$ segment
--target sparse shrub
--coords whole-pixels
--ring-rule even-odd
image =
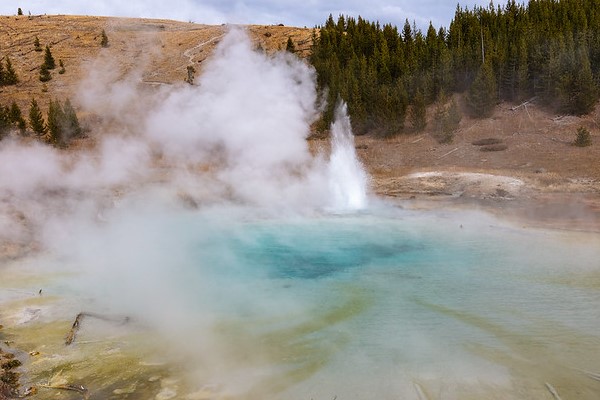
[[[59,60],[59,64],[60,68],[58,72],[60,74],[64,74],[66,71],[62,60]]]
[[[106,34],[105,30],[102,30],[101,37],[101,41],[100,43],[101,47],[105,48],[109,46],[109,43],[108,38]]]
[[[591,145],[592,144],[590,131],[584,127],[580,127],[579,129],[578,127],[576,138],[573,144],[578,147],[586,147]]]
[[[46,133],[46,128],[43,116],[36,100],[32,99],[30,108],[29,113],[29,117],[30,125],[33,131],[39,135],[42,135]]]

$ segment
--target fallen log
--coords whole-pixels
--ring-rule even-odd
[[[128,317],[121,318],[115,317],[105,316],[100,314],[85,312],[80,312],[76,317],[69,332],[68,333],[65,339],[65,345],[71,345],[75,339],[76,335],[80,328],[81,323],[85,317],[89,317],[98,319],[110,322],[114,322],[122,325],[128,323],[131,319]]]

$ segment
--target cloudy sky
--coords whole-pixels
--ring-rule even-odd
[[[430,20],[437,28],[441,25],[448,26],[453,16],[458,0],[273,0],[177,0],[173,1],[157,0],[21,0],[1,0],[0,5],[0,13],[4,15],[16,13],[17,8],[21,7],[25,13],[40,14],[72,14],[164,18],[210,24],[230,23],[283,24],[294,26],[304,26],[311,27],[322,24],[330,13],[336,17],[341,14],[356,16],[360,15],[368,19],[401,26],[407,17],[410,21],[415,21],[419,27],[425,30]],[[461,6],[470,8],[476,5],[488,5],[490,0],[461,0]],[[505,0],[496,0],[494,4],[504,4]]]

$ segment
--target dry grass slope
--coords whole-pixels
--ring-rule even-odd
[[[50,98],[61,98],[72,97],[82,79],[88,73],[88,67],[102,52],[119,66],[122,77],[137,69],[141,69],[141,83],[150,85],[171,84],[183,81],[187,74],[187,67],[191,65],[200,72],[202,63],[210,54],[226,31],[227,26],[213,26],[166,20],[96,17],[90,16],[41,15],[37,16],[0,16],[0,57],[10,56],[21,82],[15,86],[2,87],[0,93],[0,104],[15,99],[24,112],[28,110],[30,99],[35,96],[44,111]],[[270,52],[285,48],[288,36],[294,40],[299,55],[306,56],[310,50],[312,33],[310,29],[281,26],[253,26],[247,27],[255,44]],[[53,79],[44,85],[39,79],[39,68],[43,61],[44,53],[34,51],[35,36],[39,38],[42,48],[49,45],[56,62],[63,60],[66,71],[63,75],[58,74],[58,68],[52,72]],[[109,47],[103,49],[100,44],[102,30],[106,31],[109,41]]]

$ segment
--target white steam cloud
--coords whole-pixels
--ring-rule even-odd
[[[290,217],[318,213],[331,208],[330,180],[334,178],[324,156],[311,154],[306,139],[319,112],[314,71],[307,63],[287,53],[269,55],[256,51],[243,30],[232,29],[223,39],[212,57],[204,63],[203,73],[194,85],[180,84],[151,89],[140,83],[138,72],[120,80],[112,61],[99,58],[90,67],[90,76],[82,82],[76,103],[99,114],[92,133],[95,143],[92,149],[61,151],[39,143],[10,140],[0,141],[0,240],[40,255],[39,264],[50,268],[58,258],[59,269],[68,269],[79,276],[76,286],[84,298],[71,313],[87,310],[131,315],[164,332],[176,342],[189,344],[184,351],[202,353],[200,366],[209,361],[211,368],[236,373],[236,359],[229,357],[218,334],[211,334],[216,311],[225,307],[236,311],[251,303],[255,314],[264,308],[281,315],[300,308],[292,301],[278,303],[274,312],[270,298],[262,297],[260,288],[228,282],[224,292],[214,268],[236,275],[243,264],[230,250],[231,242],[251,240],[239,231],[240,222],[273,215]],[[197,245],[212,250],[195,260],[190,254]]]

